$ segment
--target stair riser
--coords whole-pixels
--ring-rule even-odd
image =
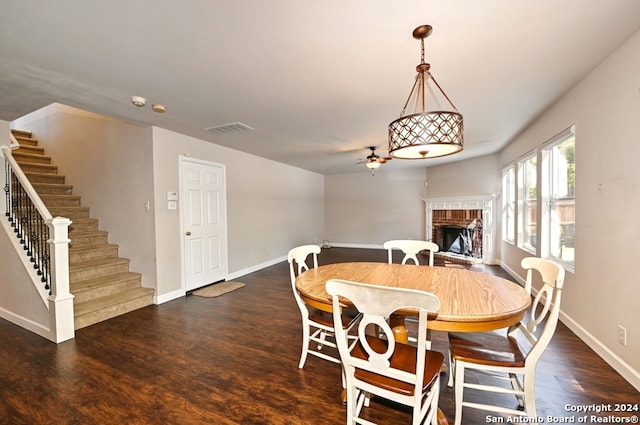
[[[45,164],[29,163],[24,162],[19,164],[23,172],[48,173],[54,174],[57,173],[57,166]]]
[[[96,235],[78,236],[74,237],[70,235],[71,242],[70,245],[72,247],[80,247],[96,245],[107,244],[108,242],[108,234],[97,234]]]
[[[106,276],[112,274],[128,272],[129,270],[129,266],[128,262],[120,264],[115,264],[98,267],[70,271],[69,276],[70,282],[75,282],[95,278]]]
[[[99,225],[97,220],[93,219],[94,220],[83,220],[73,221],[69,228],[69,235],[72,240],[73,238],[73,233],[81,233],[94,231],[98,230]]]
[[[110,258],[117,258],[118,254],[118,246],[107,246],[92,250],[77,252],[70,250],[69,255],[69,264],[75,264],[87,261]]]
[[[65,176],[57,174],[31,174],[27,173],[28,178],[31,183],[35,183],[58,184],[65,184]]]
[[[43,198],[47,195],[72,195],[72,186],[57,184],[53,184],[53,185],[37,183],[32,182],[32,184],[37,193]]]
[[[12,155],[17,162],[21,165],[21,167],[25,164],[51,164],[51,158],[47,156],[41,155],[37,153],[36,154],[32,154],[25,152],[13,151]]]
[[[75,321],[75,329],[77,330],[85,327],[117,316],[123,314],[145,307],[153,303],[153,295],[145,295],[145,296],[127,301],[127,302],[96,311],[91,312],[80,316],[76,316]]]
[[[124,290],[136,288],[141,286],[141,282],[139,278],[131,280],[113,283],[114,284],[100,286],[95,288],[79,291],[74,291],[72,286],[71,291],[74,295],[74,304],[89,301],[101,297],[110,295]]]
[[[17,135],[13,135],[21,146],[36,146],[38,145],[38,141],[39,140],[26,137],[22,137]]]
[[[73,208],[73,207],[68,208],[62,207],[52,207],[48,208],[50,212],[53,216],[57,216],[69,218],[73,220],[75,218],[89,218],[89,207],[77,207]]]
[[[16,153],[22,153],[40,155],[44,155],[44,148],[39,147],[34,145],[31,145],[21,144],[19,148],[13,151],[12,153],[15,158]]]
[[[80,197],[76,196],[68,196],[70,195],[62,196],[53,196],[41,194],[41,198],[45,205],[50,209],[53,207],[81,207],[81,201]]]

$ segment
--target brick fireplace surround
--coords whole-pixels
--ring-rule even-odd
[[[494,196],[490,195],[478,196],[443,198],[431,198],[425,199],[426,215],[426,240],[432,241],[443,247],[443,226],[450,226],[466,227],[475,219],[482,224],[476,228],[477,234],[474,240],[474,251],[475,257],[465,257],[459,254],[438,253],[438,256],[452,262],[465,263],[483,263],[490,264],[494,263],[493,259],[494,211]]]

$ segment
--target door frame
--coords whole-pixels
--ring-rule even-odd
[[[210,167],[221,168],[223,176],[223,181],[221,198],[224,202],[224,207],[221,211],[223,218],[223,222],[224,242],[220,245],[224,251],[224,261],[222,265],[223,269],[224,280],[226,280],[228,273],[228,242],[227,237],[228,233],[227,212],[227,188],[226,165],[185,155],[179,155],[179,210],[180,232],[180,253],[181,275],[181,289],[186,293],[186,285],[187,275],[185,257],[186,253],[184,236],[186,231],[184,222],[185,220],[184,214],[186,197],[185,183],[183,180],[183,172],[186,163],[193,163]]]

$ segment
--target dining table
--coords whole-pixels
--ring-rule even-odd
[[[296,279],[296,288],[304,299],[313,306],[331,312],[332,299],[325,289],[325,285],[328,280],[337,279],[384,286],[422,290],[435,294],[440,300],[440,309],[436,312],[430,313],[427,323],[427,329],[452,332],[479,332],[500,329],[516,324],[521,320],[531,303],[530,294],[519,284],[491,274],[462,268],[374,262],[346,262],[322,265],[303,272]],[[405,317],[417,315],[417,311],[409,308],[395,312],[390,318],[390,323],[397,341],[407,343],[409,339],[405,323]],[[449,424],[441,409],[437,409],[437,424]],[[346,391],[342,390],[341,401],[346,402]],[[353,307],[348,300],[343,300],[345,307]]]
[[[531,302],[530,296],[520,284],[488,273],[462,268],[405,264],[396,264],[377,262],[345,262],[324,265],[304,271],[296,279],[296,287],[302,296],[317,305],[331,305],[331,298],[325,289],[326,282],[331,279],[339,279],[377,285],[421,290],[435,294],[440,300],[440,310],[429,315],[427,327],[432,330],[454,332],[478,332],[494,330],[507,327],[518,323],[524,315]],[[396,312],[396,326],[402,326],[402,317],[418,315],[415,310],[406,309]]]

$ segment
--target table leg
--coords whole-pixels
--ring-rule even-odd
[[[389,319],[390,328],[391,327],[395,337],[396,341],[406,344],[408,343],[408,332],[405,323],[405,317],[401,315],[392,314]]]

